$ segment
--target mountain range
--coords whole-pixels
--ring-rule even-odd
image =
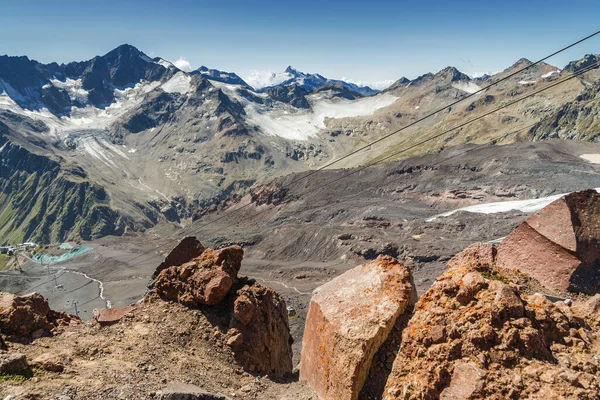
[[[89,239],[148,229],[162,222],[185,225],[211,211],[224,200],[246,192],[250,188],[280,176],[314,169],[470,94],[532,63],[524,58],[498,74],[474,79],[452,67],[411,80],[402,78],[382,92],[314,74],[307,74],[289,67],[261,87],[252,87],[236,74],[203,67],[188,73],[159,57],[151,58],[131,45],[122,45],[106,54],[81,62],[43,64],[25,57],[0,56],[0,244],[27,240],[53,242],[73,238]],[[406,153],[401,156],[436,152],[445,147],[466,143],[482,143],[504,134],[503,143],[551,138],[598,140],[598,70],[583,75]],[[335,167],[353,168],[380,157],[393,157],[397,151],[487,111],[532,92],[598,61],[598,56],[589,55],[560,69],[545,63],[538,64],[485,91],[339,163]],[[529,131],[518,130],[535,123]]]

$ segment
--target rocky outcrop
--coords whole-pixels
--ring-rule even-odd
[[[341,275],[314,291],[307,317],[302,347],[300,377],[307,381],[322,399],[357,399],[361,389],[366,380],[373,357],[381,345],[385,342],[397,319],[407,308],[416,301],[416,293],[410,272],[406,266],[389,256],[380,256],[374,261],[357,267]]]
[[[278,205],[284,202],[289,191],[289,189],[282,186],[282,185],[275,183],[264,185],[250,191],[251,201],[258,206],[263,205]]]
[[[525,221],[503,241],[498,250],[498,265],[503,268],[515,268],[533,277],[546,287],[554,290],[596,293],[600,288],[600,279],[599,268],[596,264],[600,254],[600,195],[594,189],[570,194],[552,203]]]
[[[12,294],[0,292],[0,332],[15,339],[29,339],[51,334],[57,328],[73,323],[80,322],[79,318],[72,315],[56,311],[50,309],[47,299],[37,293],[30,294],[25,296],[19,296]]]
[[[600,384],[597,374],[600,370],[600,351],[595,344],[598,333],[590,317],[598,302],[596,297],[584,305],[571,307],[561,302],[553,303],[540,294],[526,295],[506,270],[495,268],[495,251],[491,245],[473,245],[448,262],[446,271],[416,305],[414,314],[403,333],[401,349],[395,361],[385,389],[383,399],[400,399],[549,398],[596,399]]]
[[[220,303],[228,293],[237,278],[243,256],[243,250],[238,246],[232,246],[217,251],[211,250],[205,250],[200,257],[178,267],[170,267],[160,272],[154,282],[154,286],[158,294],[165,299],[176,301],[189,307],[197,307],[201,304],[215,305]]]
[[[175,266],[179,266],[201,255],[205,248],[195,236],[189,236],[182,239],[174,249],[169,253],[165,259],[156,269],[152,276],[153,281],[161,271],[169,267]]]
[[[267,375],[280,378],[292,372],[292,341],[289,328],[286,303],[283,298],[273,290],[245,278],[237,278],[243,257],[243,249],[239,246],[231,246],[219,250],[205,249],[196,238],[185,238],[167,258],[163,264],[178,263],[203,249],[200,255],[178,266],[170,266],[159,272],[153,283],[150,296],[157,295],[166,300],[172,300],[191,308],[199,308],[209,315],[214,324],[224,331],[225,338],[224,342],[232,351],[237,362],[248,372]]]
[[[227,343],[232,349],[237,362],[248,367],[250,372],[260,371],[271,376],[280,377],[284,376],[292,371],[292,352],[291,348],[292,340],[289,329],[286,303],[274,290],[256,283],[245,286],[236,291],[230,327],[227,333]]]

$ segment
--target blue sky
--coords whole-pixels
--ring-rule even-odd
[[[402,76],[411,78],[452,65],[467,73],[500,71],[522,57],[535,60],[600,28],[600,1],[513,0],[495,1],[366,1],[344,0],[262,1],[258,0],[166,1],[147,0],[141,1],[72,1],[2,0],[0,7],[0,54],[26,55],[41,62],[85,60],[107,52],[122,43],[132,44],[151,56],[160,56],[173,62],[183,56],[195,69],[201,65],[236,72],[244,78],[256,71],[282,71],[288,64],[307,72],[317,72],[332,78],[349,78],[356,81],[371,82],[397,79]],[[549,62],[560,67],[587,53],[600,53],[600,35]]]

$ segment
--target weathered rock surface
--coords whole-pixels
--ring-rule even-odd
[[[154,287],[159,295],[165,299],[177,301],[189,307],[197,307],[201,304],[215,305],[220,303],[227,294],[236,280],[243,256],[243,249],[237,245],[216,251],[212,250],[205,250],[200,257],[180,266],[169,267],[159,273],[154,282]]]
[[[64,369],[64,365],[57,355],[50,353],[44,353],[32,360],[31,365],[38,368],[48,371],[61,373]]]
[[[243,257],[243,249],[239,246],[231,246],[219,250],[205,249],[200,256],[179,266],[168,267],[159,273],[153,284],[153,293],[164,299],[175,301],[191,308],[201,308],[206,305],[215,307],[202,309],[210,315],[214,325],[220,327],[224,332],[217,335],[226,334],[224,343],[231,348],[238,363],[248,372],[281,378],[292,372],[292,341],[289,328],[286,303],[282,297],[273,290],[245,278],[237,279]],[[188,241],[188,244],[195,245],[195,241]],[[186,251],[178,246],[183,253]]]
[[[79,321],[77,317],[66,313],[55,311],[50,309],[47,299],[37,293],[30,294],[25,296],[19,296],[12,294],[0,292],[0,332],[6,335],[21,338],[37,337],[49,334],[59,326],[68,324]]]
[[[151,278],[155,279],[161,271],[169,267],[175,266],[179,266],[200,256],[205,249],[198,239],[194,236],[188,236],[181,240],[179,244],[169,253],[165,259],[156,269]]]
[[[22,354],[18,353],[0,353],[0,373],[5,374],[27,374],[30,370],[26,356]]]
[[[233,304],[233,310],[227,344],[231,347],[238,362],[251,372],[261,372],[274,377],[282,377],[292,372],[292,342],[288,322],[287,308],[284,299],[273,290],[256,283],[246,285],[236,292]]]
[[[357,399],[369,371],[373,357],[381,345],[385,342],[397,319],[407,308],[416,301],[416,293],[409,269],[390,256],[380,256],[376,260],[350,270],[315,290],[312,297],[306,323],[302,348],[300,377],[309,383],[322,399]]]
[[[570,194],[552,203],[525,221],[503,241],[498,250],[498,265],[503,268],[517,269],[533,277],[543,285],[553,290],[595,293],[600,290],[600,268],[597,261],[600,256],[600,195],[594,189]]]
[[[503,399],[531,398],[548,399],[595,399],[600,389],[600,349],[597,345],[599,335],[597,311],[600,296],[594,297],[586,303],[569,306],[563,303],[552,303],[542,295],[525,295],[507,270],[495,268],[495,252],[491,245],[473,245],[449,261],[446,271],[416,305],[414,315],[403,332],[401,349],[396,358],[384,392],[383,399],[471,399],[480,398]]]
[[[107,326],[119,322],[124,316],[130,312],[135,309],[135,306],[128,306],[124,307],[106,308],[94,310],[93,320],[102,326]]]

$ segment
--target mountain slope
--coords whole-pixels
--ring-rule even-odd
[[[525,58],[498,74],[474,79],[451,67],[410,80],[403,78],[384,91],[367,97],[352,85],[288,68],[275,85],[256,91],[237,75],[203,67],[188,74],[160,57],[152,59],[132,46],[124,45],[108,53],[83,62],[42,64],[24,57],[0,56],[0,123],[7,125],[6,140],[27,152],[51,160],[59,165],[51,179],[42,180],[38,190],[58,193],[76,190],[69,183],[52,190],[59,176],[73,177],[72,171],[80,171],[85,184],[104,192],[108,206],[95,197],[82,204],[107,206],[107,215],[122,222],[108,228],[79,229],[78,221],[52,231],[55,221],[19,218],[14,224],[7,216],[0,225],[7,233],[17,229],[25,236],[41,231],[43,240],[56,240],[70,235],[91,237],[93,231],[121,233],[125,226],[139,231],[162,221],[186,226],[193,215],[204,215],[225,199],[246,193],[249,187],[278,177],[319,167],[399,128],[403,131],[335,164],[335,168],[352,168],[383,157],[397,158],[439,151],[445,147],[468,143],[482,143],[506,134],[503,143],[556,136],[554,127],[540,122],[555,120],[566,127],[558,137],[592,139],[596,137],[595,109],[584,108],[580,102],[598,93],[595,84],[600,78],[597,70],[517,104],[407,152],[401,150],[530,93],[596,61],[593,55],[572,63],[562,71],[543,62],[450,108],[446,106],[530,64]],[[15,178],[22,172],[11,169],[11,177],[23,198],[35,195],[27,189],[26,178]],[[75,222],[75,208],[60,201],[60,208]],[[531,135],[520,135],[518,129],[539,122]],[[407,125],[439,109],[435,115],[405,130]],[[23,228],[37,223],[39,227]]]

